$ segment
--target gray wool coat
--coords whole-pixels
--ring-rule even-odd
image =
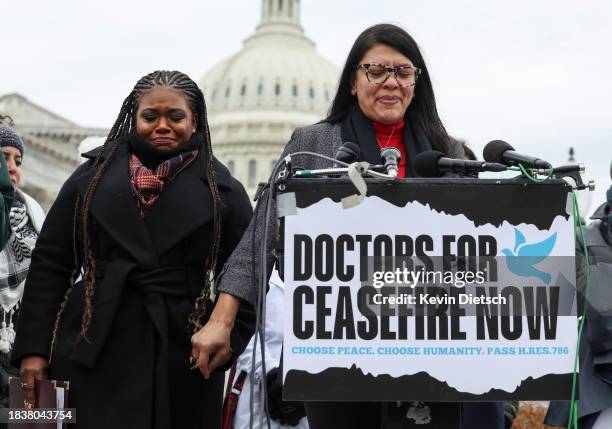
[[[260,256],[258,251],[253,252],[253,249],[259,249],[259,243],[262,243],[264,234],[264,216],[268,192],[264,192],[259,199],[252,219],[240,242],[224,266],[217,283],[217,292],[225,292],[241,298],[255,306],[257,297],[258,281],[257,274],[259,270],[255,268],[260,266]],[[343,143],[341,133],[341,123],[332,124],[322,122],[296,129],[292,135],[279,160],[290,154],[300,151],[309,151],[325,155],[334,159],[336,153]],[[274,201],[272,209],[268,233],[266,263],[268,278],[274,262],[275,255],[273,251],[277,239],[276,214],[276,206]],[[294,163],[306,169],[332,168],[332,162],[324,159],[308,156],[295,157]],[[452,141],[448,156],[452,158],[463,159],[464,151],[462,144],[457,141]]]

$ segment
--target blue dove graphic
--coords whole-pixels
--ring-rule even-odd
[[[505,248],[500,251],[507,256],[506,263],[509,270],[516,275],[524,277],[535,277],[541,279],[547,286],[551,280],[551,275],[534,267],[537,264],[546,258],[551,252],[556,242],[557,233],[556,232],[548,238],[538,243],[527,244],[524,235],[516,228],[514,228],[515,234],[515,244],[513,252],[509,249]]]

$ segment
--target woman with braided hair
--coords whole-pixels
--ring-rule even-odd
[[[253,308],[225,292],[211,300],[213,278],[235,247],[250,220],[252,209],[243,187],[213,155],[203,94],[190,78],[181,72],[157,71],[141,78],[125,101],[104,145],[83,155],[89,159],[67,180],[50,210],[34,251],[22,306],[22,318],[13,353],[14,364],[19,365],[27,402],[34,399],[35,380],[45,377],[70,381],[70,407],[78,410],[77,426],[83,428],[187,428],[220,427],[224,375],[221,371],[244,349],[253,331]]]

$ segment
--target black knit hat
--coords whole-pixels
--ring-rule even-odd
[[[21,156],[23,156],[24,148],[23,142],[21,138],[14,129],[4,124],[0,124],[0,147],[11,146],[17,148],[20,152]]]

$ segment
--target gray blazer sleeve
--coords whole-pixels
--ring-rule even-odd
[[[217,282],[217,292],[223,292],[228,293],[248,302],[255,307],[256,303],[258,286],[258,274],[261,261],[260,252],[264,237],[265,214],[268,197],[268,189],[262,193],[258,201],[252,218],[241,240],[223,267]],[[265,264],[268,278],[274,265],[275,256],[274,249],[277,239],[276,201],[273,200],[270,212],[267,239],[267,250]],[[302,129],[296,129],[279,160],[289,154],[302,149],[304,145]]]

